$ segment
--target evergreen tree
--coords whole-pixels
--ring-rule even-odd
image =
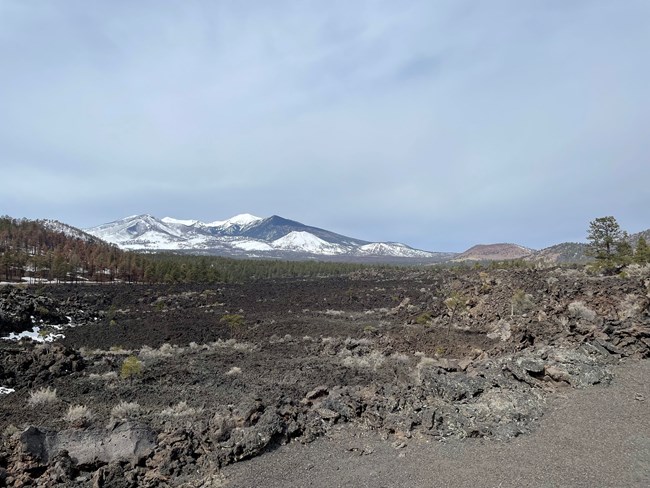
[[[634,252],[632,246],[627,239],[628,238],[627,233],[623,233],[623,240],[622,240],[616,244],[616,252],[615,259],[618,264],[622,264],[627,265],[633,263],[633,256]]]
[[[650,262],[650,248],[647,243],[644,237],[640,236],[637,242],[636,250],[634,256],[634,261],[639,264],[645,264]]]
[[[624,239],[624,234],[615,218],[610,215],[605,217],[597,218],[590,223],[587,239],[590,241],[589,246],[589,254],[598,260],[604,262],[613,262],[617,252],[617,248]]]

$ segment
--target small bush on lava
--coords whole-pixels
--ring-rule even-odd
[[[590,322],[594,321],[597,315],[596,312],[587,307],[583,302],[577,301],[569,304],[568,309],[569,313],[575,318],[580,318]]]
[[[427,312],[425,312],[421,314],[415,319],[416,324],[421,325],[425,325],[429,323],[431,321],[432,317],[431,313]]]
[[[203,408],[194,408],[189,406],[185,401],[182,401],[177,404],[169,407],[161,411],[161,415],[167,417],[182,417],[193,416],[203,411]]]
[[[57,401],[57,394],[56,390],[49,387],[44,387],[30,393],[28,401],[28,405],[32,407],[44,405],[53,403]]]
[[[221,317],[220,322],[225,323],[232,328],[237,327],[244,325],[244,317],[239,314],[227,314]]]
[[[141,374],[143,369],[143,363],[137,357],[133,356],[129,356],[124,360],[120,369],[120,376],[124,379],[128,379]]]
[[[111,418],[118,419],[127,419],[134,418],[138,416],[140,412],[140,405],[135,402],[130,402],[122,401],[114,407],[111,411]]]
[[[83,405],[71,405],[68,410],[64,418],[65,421],[73,426],[78,427],[82,427],[86,426],[91,422],[94,417],[91,410],[87,407]]]

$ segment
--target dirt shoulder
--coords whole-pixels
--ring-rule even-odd
[[[408,487],[551,487],[560,486],[583,487],[638,487],[650,485],[650,381],[650,361],[628,361],[616,367],[614,381],[608,386],[597,386],[581,390],[567,389],[554,397],[549,410],[534,433],[505,442],[473,439],[442,442],[419,439],[385,440],[376,432],[362,432],[346,426],[310,444],[294,443],[259,457],[227,467],[223,472],[228,486],[245,487],[259,486],[262,479],[266,488],[285,487]],[[402,442],[407,446],[396,449]]]

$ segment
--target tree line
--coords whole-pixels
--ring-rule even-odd
[[[27,278],[59,282],[80,282],[84,281],[103,282],[122,281],[132,283],[201,283],[238,282],[255,279],[330,276],[341,275],[366,268],[361,264],[302,261],[298,262],[255,260],[242,260],[211,256],[197,256],[168,253],[144,253],[121,250],[116,246],[87,235],[83,237],[74,237],[47,227],[44,222],[3,216],[0,220],[0,280],[19,283]]]

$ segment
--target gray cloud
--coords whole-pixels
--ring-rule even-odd
[[[353,2],[85,2],[34,2],[0,0],[0,156],[3,178],[0,212],[16,216],[57,218],[83,228],[138,212],[213,220],[239,213],[277,214],[370,240],[397,240],[428,249],[461,250],[477,242],[512,241],[537,248],[567,239],[583,239],[588,220],[613,213],[630,232],[648,228],[647,209],[650,202],[647,128],[650,121],[650,67],[643,61],[650,45],[646,24],[650,6],[645,0],[618,2],[601,0],[566,2],[469,1]]]

